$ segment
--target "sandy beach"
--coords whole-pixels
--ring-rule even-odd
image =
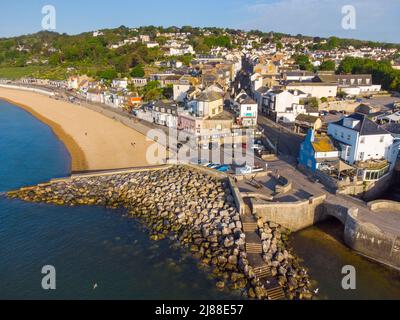
[[[146,149],[155,143],[146,139],[144,135],[120,123],[101,114],[81,106],[58,100],[53,99],[41,94],[19,90],[0,88],[0,98],[18,106],[29,112],[41,121],[50,126],[59,139],[63,141],[72,158],[71,171],[104,170],[146,166],[150,165],[146,159]]]

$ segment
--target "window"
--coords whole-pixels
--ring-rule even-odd
[[[351,152],[351,148],[347,148],[347,150],[346,157],[350,157]]]
[[[344,134],[345,133],[341,132],[341,138],[344,138]]]
[[[384,142],[384,138],[386,137],[382,136],[380,138],[380,143],[383,143]]]
[[[252,107],[247,107],[247,111],[251,111],[252,109]]]
[[[364,144],[365,142],[365,137],[362,137],[360,141],[361,144]]]
[[[350,134],[347,136],[347,140],[350,141],[351,139],[351,135]]]
[[[362,162],[364,159],[365,152],[364,154],[364,152],[360,152],[359,158]]]

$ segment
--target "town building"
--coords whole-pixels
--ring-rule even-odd
[[[249,96],[243,91],[233,100],[233,109],[236,115],[237,119],[237,124],[246,127],[253,127],[257,126],[258,110],[258,104]]]
[[[314,116],[306,114],[300,114],[296,117],[295,122],[295,132],[301,134],[306,133],[311,129],[315,131],[317,131],[321,129],[323,124],[321,118],[318,116]]]
[[[390,163],[393,157],[393,145],[394,139],[391,133],[387,131],[372,121],[365,115],[359,113],[355,113],[337,122],[328,124],[328,133],[338,145],[340,150],[340,158],[350,164],[357,168],[357,176],[364,181],[371,181],[378,180],[387,174],[390,169]]]
[[[155,103],[153,107],[152,114],[153,120],[156,124],[165,126],[171,128],[177,128],[178,126],[178,108],[175,102],[166,100],[160,100]]]
[[[308,133],[300,147],[299,164],[302,165],[309,170],[314,173],[318,170],[322,171],[328,168],[337,166],[339,159],[339,152],[330,137],[326,135],[317,135],[313,129],[309,129]]]

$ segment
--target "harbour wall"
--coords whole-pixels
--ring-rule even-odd
[[[348,247],[367,257],[394,268],[400,269],[400,238],[396,235],[382,230],[373,224],[362,221],[360,217],[359,209],[355,207],[348,208],[340,204],[340,199],[334,201],[334,202],[327,200],[325,195],[318,197],[311,197],[309,200],[290,203],[280,203],[268,202],[252,199],[253,210],[256,216],[264,221],[271,221],[279,224],[293,232],[299,231],[331,217],[338,219],[344,226],[343,240]],[[392,201],[375,201],[368,204],[370,210],[375,212],[380,210],[384,210],[398,212],[400,217],[400,204]]]

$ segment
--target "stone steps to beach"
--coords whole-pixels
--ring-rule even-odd
[[[282,300],[286,299],[286,297],[284,291],[281,287],[274,287],[276,288],[267,289],[267,295],[269,300]]]
[[[252,253],[257,254],[261,254],[262,252],[262,245],[259,243],[246,243],[246,252],[251,254]]]
[[[260,267],[256,268],[253,270],[256,276],[260,279],[266,278],[268,277],[272,277],[271,268],[265,265],[265,266]]]
[[[243,231],[246,232],[256,232],[258,230],[258,226],[257,223],[253,222],[254,223],[249,222],[245,222],[244,224],[243,222]]]

